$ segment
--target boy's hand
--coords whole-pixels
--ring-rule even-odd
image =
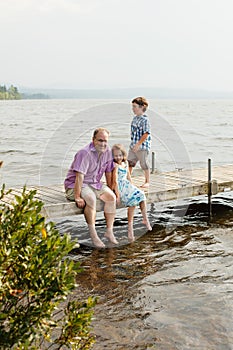
[[[139,150],[140,146],[141,145],[137,143],[137,144],[134,145],[132,150],[134,151],[132,152],[137,152]]]

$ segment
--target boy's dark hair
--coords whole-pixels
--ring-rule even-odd
[[[143,106],[144,108],[143,107],[143,112],[145,112],[148,106],[148,103],[145,97],[137,97],[133,99],[132,102],[133,103],[135,103],[139,105],[139,106]]]

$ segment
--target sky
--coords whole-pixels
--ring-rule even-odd
[[[233,0],[39,0],[0,0],[0,20],[1,26],[0,45],[1,49],[0,84],[10,84],[26,87],[75,89],[147,87],[156,87],[178,89],[202,89],[233,92]]]

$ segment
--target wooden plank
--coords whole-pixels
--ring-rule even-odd
[[[207,179],[208,171],[204,168],[198,169],[186,170],[163,173],[157,173],[151,174],[150,189],[145,189],[145,193],[148,203],[151,203],[170,200],[177,200],[183,198],[187,198],[200,195],[204,195],[208,193],[208,186]],[[84,210],[77,208],[76,203],[66,200],[63,185],[52,186],[36,186],[27,188],[27,192],[32,189],[37,191],[36,198],[44,202],[44,207],[42,212],[46,217],[53,218],[82,214]],[[217,181],[216,192],[222,192],[228,190],[233,190],[233,165],[228,165],[224,166],[212,167],[212,178]],[[1,201],[8,204],[14,200],[14,195],[20,195],[22,191],[22,188],[14,188],[11,193],[4,197],[5,198]],[[144,175],[139,175],[133,178],[133,183],[139,187],[144,181]],[[103,204],[99,199],[97,202],[97,211],[103,211]],[[122,208],[121,204],[118,208]]]

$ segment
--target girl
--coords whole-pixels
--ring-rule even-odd
[[[143,218],[143,222],[146,226],[148,230],[152,230],[151,226],[148,219],[146,209],[146,200],[144,192],[132,184],[132,182],[127,163],[127,155],[123,145],[119,144],[115,144],[112,148],[113,158],[116,165],[113,171],[114,172],[113,177],[116,183],[112,184],[116,194],[118,204],[121,201],[124,205],[128,207],[128,239],[133,242],[135,238],[134,236],[133,225],[134,211],[136,206],[139,205]]]

